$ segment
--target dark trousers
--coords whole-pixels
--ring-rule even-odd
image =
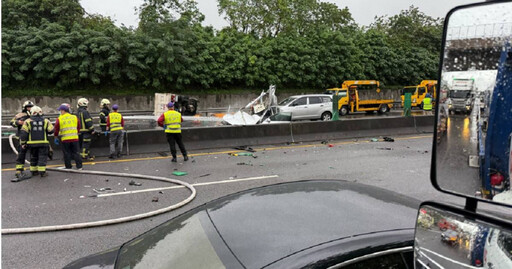
[[[24,171],[24,167],[26,156],[28,150],[27,148],[23,149],[20,144],[18,147],[18,153],[16,161],[16,170],[19,171]]]
[[[182,140],[182,136],[181,133],[166,133],[167,140],[170,146],[170,150],[173,158],[176,158],[176,148],[175,143],[177,143],[183,156],[187,156],[187,153],[184,145]]]
[[[88,132],[83,132],[79,134],[79,140],[80,154],[83,159],[90,157],[90,147],[92,138],[92,134]]]
[[[120,156],[122,152],[123,142],[124,138],[124,134],[122,130],[116,130],[118,131],[114,131],[110,132],[109,142],[110,148],[110,155],[113,156]]]
[[[43,146],[30,146],[30,152],[31,156],[30,161],[30,171],[33,172],[45,172],[46,170],[47,159],[48,155],[49,148],[48,144]]]
[[[65,167],[69,169],[73,168],[72,167],[71,160],[75,160],[76,165],[77,169],[82,168],[82,159],[79,153],[79,142],[77,141],[75,142],[62,142],[62,148],[64,156]]]

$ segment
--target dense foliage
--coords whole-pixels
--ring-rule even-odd
[[[320,89],[337,86],[345,79],[377,79],[388,85],[402,85],[417,84],[421,79],[435,79],[441,40],[441,21],[425,15],[414,6],[392,17],[379,17],[370,27],[361,27],[356,24],[347,8],[341,9],[335,5],[315,0],[218,0],[219,12],[231,25],[219,31],[201,25],[204,18],[193,0],[146,0],[138,10],[140,22],[137,28],[116,27],[110,18],[86,13],[77,0],[2,0],[2,89],[5,94],[22,92],[28,89],[39,89],[65,92],[68,88],[100,92],[120,88],[138,89],[146,91],[184,91],[192,89],[266,88],[270,83],[282,88],[310,88]]]

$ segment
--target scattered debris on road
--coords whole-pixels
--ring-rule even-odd
[[[174,171],[172,174],[176,176],[184,176],[188,174],[187,172],[178,171]]]
[[[371,142],[379,142],[379,139],[375,138],[371,138],[370,141]]]
[[[206,177],[211,175],[209,174],[206,174],[198,176],[201,178],[202,177]]]
[[[112,193],[116,191],[114,191],[109,187],[104,187],[106,188],[94,189],[93,190],[94,192],[99,194],[106,193]]]
[[[376,149],[383,150],[392,150],[392,148],[386,147],[384,148],[378,148]]]
[[[136,182],[133,180],[132,179],[129,183],[129,185],[134,186],[141,186],[142,184],[143,183]]]
[[[328,144],[329,149],[330,148],[334,147],[334,144]]]
[[[153,197],[152,200],[152,202],[158,202],[159,200],[159,198],[157,197]]]
[[[249,162],[248,163],[244,162],[239,162],[241,163],[237,163],[237,165],[242,165],[253,166],[253,164]]]
[[[388,137],[383,137],[384,141],[387,142],[394,142],[396,141],[392,138]]]
[[[233,149],[246,151],[251,152],[256,152],[252,147],[246,146],[237,146],[239,147],[233,147],[235,148]]]

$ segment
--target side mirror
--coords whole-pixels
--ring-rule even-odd
[[[492,268],[512,268],[512,230],[506,229],[507,224],[499,220],[486,217],[470,212],[434,203],[428,202],[422,204],[418,213],[414,244],[415,268],[473,268],[477,267]]]
[[[507,63],[511,61],[512,13],[512,2],[495,1],[464,6],[456,8],[449,13],[445,21],[444,31],[442,61],[439,75],[440,85],[437,89],[436,116],[436,125],[431,176],[433,185],[441,191],[465,197],[469,197],[512,206],[511,176],[512,172],[512,66]],[[488,96],[489,100],[482,102],[476,96]]]

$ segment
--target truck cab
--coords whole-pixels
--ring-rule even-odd
[[[419,85],[413,86],[408,86],[404,87],[401,91],[401,97],[402,107],[404,104],[404,99],[405,93],[411,93],[411,107],[418,107],[423,110],[423,101],[427,93],[431,93],[430,94],[435,101],[436,97],[437,80],[423,80]]]
[[[450,113],[457,112],[461,112],[469,114],[472,111],[474,103],[474,87],[475,83],[474,79],[454,79],[448,93],[449,102],[448,100],[448,106]]]

